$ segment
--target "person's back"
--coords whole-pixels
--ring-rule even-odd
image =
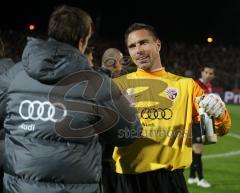
[[[117,131],[111,132],[115,127],[134,127],[138,123],[133,120],[128,120],[120,117],[114,102],[129,106],[128,102],[113,85],[108,77],[93,71],[82,53],[85,49],[91,32],[91,18],[83,10],[73,7],[64,6],[59,8],[52,14],[49,25],[49,40],[45,41],[28,37],[28,42],[24,50],[21,63],[23,67],[14,77],[8,89],[7,115],[5,119],[6,141],[6,151],[4,181],[4,192],[9,193],[29,193],[36,192],[41,193],[74,192],[89,193],[98,192],[101,173],[101,147],[98,134],[105,131],[104,137],[114,144],[123,143],[129,144],[133,139],[126,140],[117,138]],[[134,109],[126,108],[126,114],[134,113]],[[77,34],[67,36],[65,29]],[[71,30],[71,25],[66,24],[69,22],[78,24]]]
[[[28,42],[23,57],[27,57],[22,62],[24,70],[19,72],[11,84],[8,91],[9,95],[8,98],[9,102],[7,108],[7,118],[5,119],[6,139],[6,160],[5,175],[4,179],[6,192],[14,192],[15,186],[8,186],[9,183],[17,185],[19,192],[51,192],[62,190],[62,184],[66,185],[65,189],[71,192],[73,187],[69,184],[81,184],[81,186],[74,187],[81,192],[86,188],[84,184],[93,184],[92,189],[96,191],[100,175],[100,166],[97,161],[101,158],[101,149],[97,137],[94,137],[83,140],[78,140],[77,143],[69,139],[65,139],[59,135],[55,130],[57,122],[61,123],[61,119],[67,118],[65,115],[66,111],[64,104],[59,106],[53,105],[54,101],[50,103],[48,95],[54,87],[51,83],[57,81],[58,76],[63,76],[80,69],[80,68],[87,69],[88,65],[85,61],[74,57],[68,58],[67,61],[62,63],[61,68],[55,67],[70,54],[80,56],[74,49],[69,46],[59,43],[53,40],[47,42],[43,42],[33,39]],[[76,125],[84,127],[90,121],[94,122],[94,119],[86,115],[79,115]],[[64,100],[69,100],[72,98],[79,97],[75,88]],[[55,102],[63,100],[62,95],[56,96],[53,92],[53,97],[57,97]],[[61,56],[53,61],[54,53],[58,51]],[[30,186],[31,181],[35,182],[36,187]],[[51,71],[46,69],[53,64]],[[55,182],[54,187],[49,185]],[[67,65],[68,61],[72,66]],[[93,167],[90,166],[90,161]],[[58,49],[51,49],[54,47]]]
[[[5,49],[3,41],[0,38],[0,75],[1,75],[7,72],[14,64],[13,60],[10,58],[6,58],[5,53]],[[3,125],[1,122],[0,129],[0,181],[1,179],[0,185],[0,189],[2,192],[3,186],[2,182],[3,180],[3,166],[4,148],[4,140],[5,136],[3,126]],[[0,113],[0,117],[2,117],[5,115],[1,114]],[[3,84],[2,79],[0,83],[1,84]],[[1,89],[0,91],[1,93]],[[0,108],[2,108],[1,106]]]

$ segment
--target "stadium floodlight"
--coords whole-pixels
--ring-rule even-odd
[[[207,40],[208,43],[213,43],[213,38],[212,37],[208,37]]]
[[[35,24],[30,24],[29,23],[28,28],[30,31],[34,31],[36,28]]]

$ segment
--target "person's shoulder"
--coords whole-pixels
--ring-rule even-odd
[[[167,76],[170,78],[175,80],[176,81],[181,81],[194,83],[194,80],[191,78],[178,75],[174,74],[170,72],[167,72]]]
[[[202,86],[206,87],[206,86],[201,80],[197,79],[193,81],[195,81],[195,84],[196,82],[199,86],[203,87]]]
[[[13,65],[14,67],[14,63],[15,64],[11,58],[1,58],[0,61],[0,66],[1,66],[0,70],[0,74],[7,72]]]
[[[1,58],[0,60],[0,64],[1,63],[9,65],[14,65],[15,64],[11,58]]]
[[[136,72],[131,72],[133,73],[129,73],[121,75],[113,79],[128,79],[136,77]]]

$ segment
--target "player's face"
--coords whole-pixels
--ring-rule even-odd
[[[209,83],[210,82],[214,79],[215,75],[214,70],[215,69],[211,68],[206,67],[206,69],[205,67],[201,74],[202,76],[202,78],[205,83]]]
[[[159,39],[155,40],[151,33],[144,29],[140,30],[139,30],[131,32],[128,37],[127,42],[129,53],[133,61],[138,67],[138,68],[142,69],[146,71],[150,71],[160,67],[162,67],[157,65],[159,65],[160,57],[159,50],[160,52],[160,41]]]

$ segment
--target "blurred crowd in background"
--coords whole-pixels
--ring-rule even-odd
[[[214,91],[219,92],[228,90],[240,92],[240,48],[235,47],[230,45],[222,46],[211,44],[206,44],[202,45],[198,44],[191,44],[172,42],[162,42],[162,47],[161,52],[163,64],[168,71],[175,74],[193,78],[195,79],[199,78],[200,70],[201,66],[208,65],[214,66],[216,70],[216,77],[213,83],[214,85]],[[32,32],[21,32],[13,30],[0,30],[0,36],[5,46],[5,52],[6,56],[12,58],[16,62],[20,61],[23,49],[26,43],[26,38],[29,36],[41,37],[42,38],[46,36],[43,34],[35,34]],[[135,65],[131,62],[127,52],[126,46],[124,45],[123,38],[120,40],[112,40],[102,39],[96,35],[90,42],[90,46],[93,50],[93,61],[94,65],[99,66],[103,52],[110,47],[115,47],[122,51],[125,55],[125,67],[130,72],[136,69]]]

